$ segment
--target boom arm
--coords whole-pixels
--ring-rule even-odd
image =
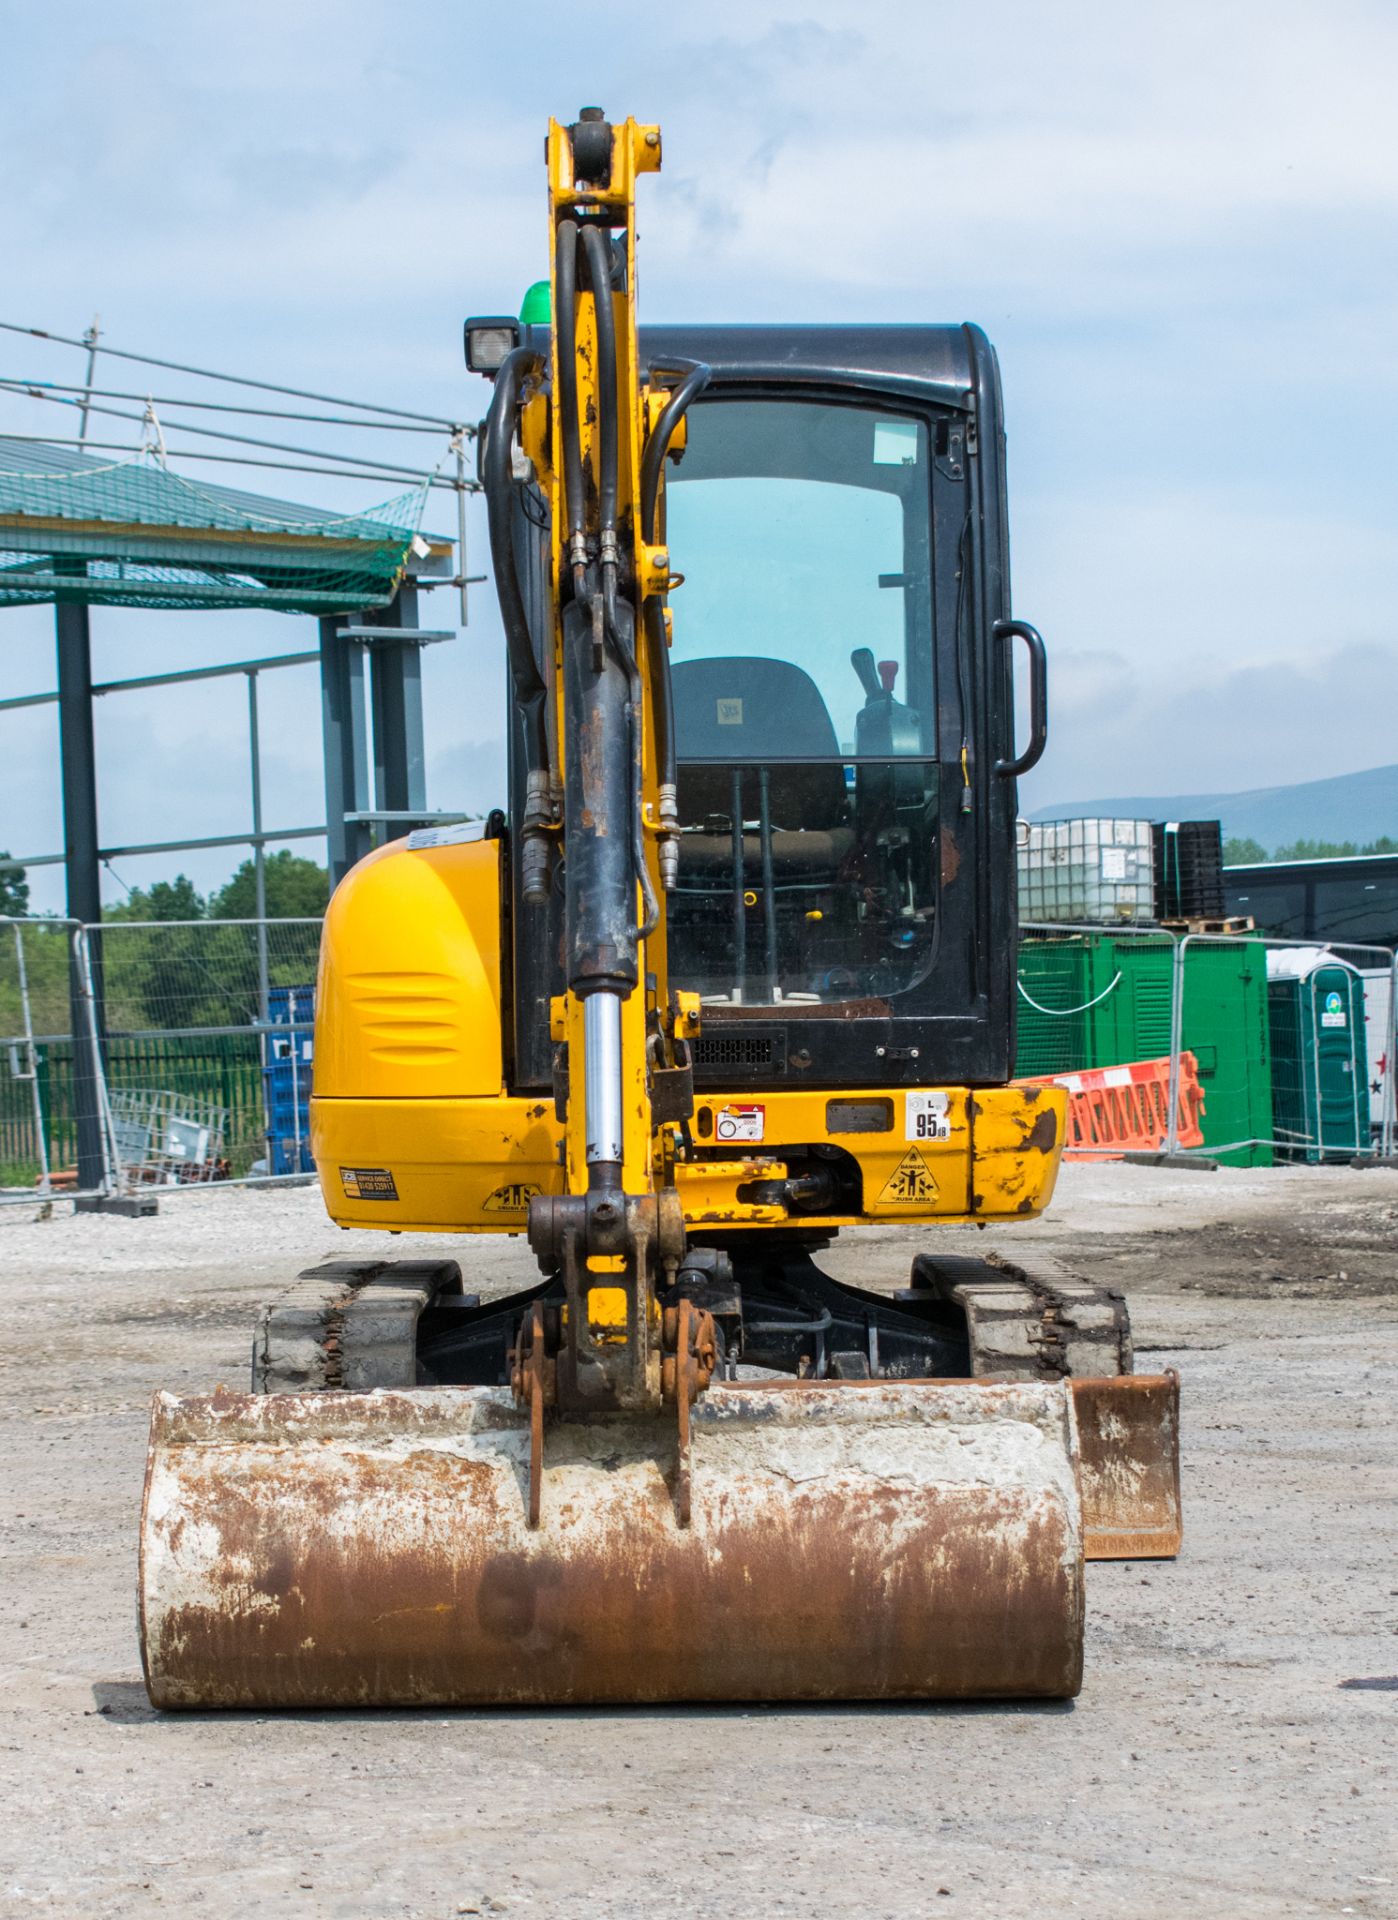
[[[536,1198],[529,1217],[530,1242],[546,1271],[563,1270],[568,1297],[557,1328],[546,1327],[545,1397],[575,1411],[654,1406],[667,1396],[659,1287],[673,1281],[684,1250],[683,1216],[673,1180],[673,1127],[684,1119],[684,1035],[696,1016],[668,996],[663,896],[676,871],[674,741],[667,657],[669,560],[660,536],[663,462],[707,373],[692,365],[666,370],[680,385],[642,384],[636,330],[635,178],[660,166],[660,130],[586,109],[572,127],[551,122],[548,138],[552,325],[548,368],[531,348],[517,348],[501,368],[487,429],[484,464],[494,553],[529,764],[523,859],[525,907],[539,914],[562,855],[567,993],[554,1005],[552,1027],[565,1103],[565,1195]],[[552,656],[539,671],[515,573],[509,491],[516,432],[551,512]],[[655,1071],[669,1075],[665,1120],[657,1121],[652,1094]],[[527,1331],[517,1370],[526,1383],[539,1371]]]

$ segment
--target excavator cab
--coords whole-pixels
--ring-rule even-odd
[[[1073,1695],[1081,1680],[1085,1557],[1172,1554],[1179,1544],[1175,1379],[1135,1376],[1123,1299],[1048,1262],[972,1256],[931,1229],[1028,1220],[1049,1203],[1063,1145],[1063,1091],[1015,1084],[1014,784],[1045,744],[1043,643],[1009,612],[1001,395],[993,350],[976,327],[637,327],[635,180],[660,165],[660,130],[589,110],[549,129],[549,322],[468,321],[469,363],[495,380],[479,457],[508,659],[509,805],[480,828],[426,829],[377,850],[342,880],[327,912],[318,980],[312,1143],[328,1215],[343,1227],[528,1237],[540,1278],[523,1292],[470,1291],[454,1258],[341,1260],[309,1271],[258,1316],[251,1392],[155,1399],[142,1529],[141,1646],[151,1698],[164,1707]],[[818,1264],[836,1234],[868,1224],[929,1229],[901,1289],[857,1287]],[[1010,656],[1027,648],[1029,730],[1015,745]]]
[[[683,576],[672,592],[679,876],[666,901],[671,983],[699,994],[704,1018],[690,1046],[695,1085],[751,1094],[803,1085],[896,1088],[943,1080],[1002,1087],[1012,1072],[1015,1017],[1015,780],[1043,751],[1042,674],[1034,673],[1030,744],[1015,758],[1003,436],[998,362],[976,326],[717,326],[641,328],[640,353],[654,368],[703,363],[710,379],[687,413],[685,446],[665,481],[663,535]],[[542,959],[532,938],[517,953],[516,1046],[530,1084],[547,1085],[551,1052],[544,1032]],[[511,779],[515,818],[523,815],[526,776],[517,732]],[[546,608],[545,554],[535,536],[533,605]]]

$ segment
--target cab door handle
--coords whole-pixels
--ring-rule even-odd
[[[996,621],[991,636],[998,642],[1020,637],[1028,647],[1030,666],[1030,739],[1024,750],[1018,757],[996,761],[996,775],[1017,779],[1037,764],[1045,749],[1047,739],[1046,652],[1043,640],[1037,629],[1025,621],[1010,619]]]

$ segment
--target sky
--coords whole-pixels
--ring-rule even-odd
[[[1,319],[77,335],[97,313],[112,345],[473,421],[488,394],[460,365],[463,315],[508,310],[547,268],[543,129],[588,102],[663,125],[664,171],[642,181],[640,302],[645,319],[979,321],[998,345],[1007,396],[1015,611],[1041,627],[1050,648],[1050,747],[1023,803],[1282,784],[1398,761],[1394,446],[1398,444],[1397,9],[1380,4],[1176,0],[1154,9],[1107,4],[719,0],[683,10],[597,0],[582,10],[539,0],[526,17],[457,0],[240,0],[240,5],[0,1],[0,150],[11,187]],[[238,831],[250,817],[237,681],[99,702],[104,845]],[[468,629],[426,655],[430,806],[480,812],[503,798],[503,653],[488,587],[478,589]],[[310,623],[263,614],[155,615],[94,610],[95,672],[103,679],[312,646]],[[265,816],[280,827],[321,818],[315,671],[303,667],[264,681]],[[0,847],[34,853],[59,846],[56,733],[50,709],[0,712]],[[0,698],[53,686],[51,610],[0,612]],[[229,482],[349,510],[398,490],[371,483],[206,468]],[[79,355],[0,332],[0,375],[73,380]],[[109,898],[180,866],[211,887],[237,854],[113,862]],[[0,398],[0,431],[53,432],[56,407]],[[112,387],[172,381],[109,361],[98,365]],[[33,870],[35,905],[58,905],[58,869]],[[435,495],[427,524],[452,532],[451,496]],[[423,621],[453,624],[449,593],[435,594]],[[484,561],[484,519],[472,511],[472,571]]]

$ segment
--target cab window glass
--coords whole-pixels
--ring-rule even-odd
[[[667,543],[685,584],[674,596],[674,664],[722,661],[727,671],[683,676],[678,716],[681,753],[715,758],[927,755],[934,751],[930,598],[928,438],[924,423],[875,410],[810,402],[725,401],[693,408],[687,452],[667,482]],[[769,662],[786,662],[800,673],[772,673]],[[794,707],[785,703],[804,680]]]
[[[675,594],[672,653],[681,823],[679,885],[668,897],[671,976],[715,1005],[882,1002],[926,976],[934,952],[939,846],[931,607],[928,435],[922,422],[880,410],[817,403],[726,400],[694,408],[684,462],[667,481],[666,543],[685,583]]]

